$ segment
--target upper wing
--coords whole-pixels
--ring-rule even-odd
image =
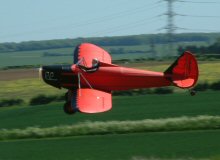
[[[80,112],[87,113],[98,113],[107,111],[111,109],[112,107],[112,97],[111,93],[98,90],[85,88],[86,89],[77,89],[76,95],[72,97],[71,104],[73,108],[77,108]]]
[[[93,44],[88,43],[84,43],[77,46],[74,52],[74,64],[75,64],[80,60],[82,60],[82,63],[87,67],[92,67],[92,61],[93,59],[97,59],[101,62],[103,62],[111,64],[111,57],[108,52],[101,48]]]

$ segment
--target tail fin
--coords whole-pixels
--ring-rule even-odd
[[[190,52],[186,51],[164,72],[166,77],[176,86],[182,88],[189,88],[193,87],[196,83],[197,82],[199,73],[198,68],[197,61],[196,59]]]

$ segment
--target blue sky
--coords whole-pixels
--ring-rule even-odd
[[[167,17],[161,14],[167,13],[167,5],[165,1],[161,0],[110,0],[41,0],[0,0],[0,18],[1,22],[0,29],[0,42],[17,42],[33,40],[61,39],[66,38],[89,37],[117,36],[126,35],[160,33],[166,33],[165,29]],[[177,33],[186,32],[220,32],[220,0],[215,0],[211,1],[207,0],[183,0],[186,2],[174,2],[174,11],[179,14],[189,15],[187,16],[175,16],[175,23],[177,27],[186,28],[176,30]]]

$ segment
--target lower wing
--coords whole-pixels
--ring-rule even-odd
[[[85,113],[96,113],[105,112],[111,109],[112,107],[112,94],[108,92],[98,90],[94,89],[86,88],[80,88],[82,89],[77,89],[75,93],[75,95],[71,97],[71,107],[78,110],[79,111]]]

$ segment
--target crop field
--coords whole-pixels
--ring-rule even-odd
[[[67,51],[65,49],[59,50],[51,50],[29,51],[13,52],[5,53],[1,53],[0,56],[0,68],[2,68],[8,66],[13,66],[32,65],[38,65],[53,64],[62,62],[65,63],[71,63],[72,58],[73,60],[71,53],[74,51],[68,52],[69,56],[62,56],[62,55],[58,57],[54,56],[55,57],[46,57],[45,59],[44,55],[43,57],[44,53],[52,52],[50,53],[57,53],[57,51],[62,54],[63,51]]]
[[[147,133],[116,135],[105,135],[95,136],[77,137],[59,138],[34,140],[24,140],[0,142],[0,153],[1,159],[8,160],[40,160],[38,159],[47,160],[59,160],[61,159],[70,160],[74,159],[79,160],[84,160],[88,159],[93,160],[100,160],[104,159],[109,160],[130,160],[134,159],[141,160],[146,160],[152,157],[160,157],[160,159],[183,159],[188,160],[195,159],[209,159],[218,160],[220,151],[219,149],[220,131],[191,131],[189,132],[169,132]]]
[[[113,106],[112,111],[101,114],[93,114],[89,115],[77,114],[73,116],[69,116],[63,113],[62,106],[63,108],[63,103],[56,103],[40,106],[34,106],[26,107],[28,106],[14,107],[5,107],[0,108],[0,115],[1,119],[0,128],[25,128],[29,126],[35,126],[46,127],[69,124],[75,124],[80,122],[93,121],[111,121],[118,120],[122,121],[129,120],[155,119],[162,118],[166,118],[186,116],[192,117],[202,115],[209,115],[216,116],[220,115],[220,103],[219,98],[220,92],[204,92],[198,93],[195,97],[190,96],[188,92],[184,93],[171,94],[167,95],[156,95],[134,96],[119,96],[113,97]]]
[[[217,75],[220,75],[220,61],[200,61],[198,62],[199,68],[199,82],[205,82],[209,83],[218,81],[220,80],[220,76]],[[171,61],[167,62],[163,62],[156,64],[158,63],[153,64],[151,63],[147,64],[147,62],[142,64],[138,64],[139,68],[144,69],[158,71],[163,71],[167,68],[168,68],[171,63],[174,63]]]
[[[43,65],[52,64],[67,63],[71,64],[73,61],[73,55],[74,47],[72,48],[67,48],[55,49],[51,49],[35,51],[20,51],[16,52],[0,53],[0,68],[6,67],[8,66],[12,66],[31,65]],[[131,54],[127,54],[125,55],[118,55],[120,56],[115,55],[113,56],[115,60],[116,59],[117,59],[127,55],[131,56]],[[45,53],[54,54],[61,54],[58,56],[49,56],[45,57],[44,55]],[[136,55],[131,57],[139,57],[144,54],[140,54]]]
[[[219,122],[214,121],[210,124],[216,123],[214,128],[207,128],[192,130],[184,129],[180,131],[169,131],[163,130],[154,132],[150,131],[144,131],[136,133],[131,132],[119,134],[117,132],[106,134],[93,134],[81,136],[71,136],[65,137],[61,136],[49,137],[41,139],[35,138],[30,138],[25,140],[19,139],[0,141],[0,159],[8,160],[15,159],[29,159],[33,160],[38,159],[88,159],[130,159],[155,159],[151,157],[162,159],[211,159],[216,160],[220,158],[220,137]],[[127,97],[113,97],[113,107],[112,111],[100,114],[88,115],[82,114],[78,114],[71,116],[64,114],[62,110],[62,103],[55,103],[47,105],[37,106],[28,106],[9,108],[0,108],[0,114],[1,120],[0,124],[1,132],[3,128],[10,130],[22,128],[24,132],[27,127],[49,128],[48,127],[83,124],[88,122],[92,125],[98,122],[108,123],[112,121],[125,121],[130,120],[131,124],[136,121],[140,121],[150,119],[164,122],[168,118],[181,117],[185,116],[189,117],[196,117],[202,115],[220,117],[220,103],[219,98],[220,92],[200,92],[195,98],[190,96],[186,93],[181,93],[169,95],[151,95]],[[175,123],[179,126],[178,119]],[[205,120],[202,124],[208,124]],[[168,127],[172,124],[168,123]]]

